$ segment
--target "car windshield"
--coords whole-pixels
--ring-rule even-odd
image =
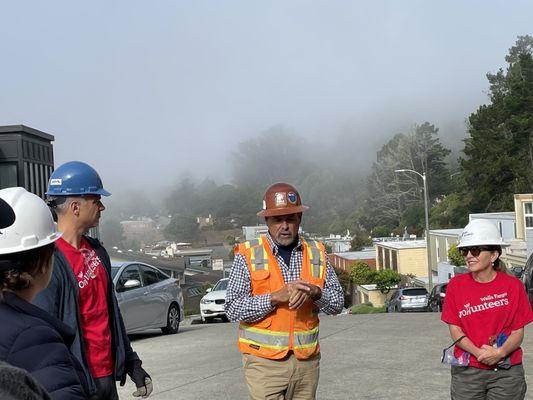
[[[120,268],[121,267],[118,267],[112,266],[111,270],[112,278],[114,278],[118,272]]]
[[[229,280],[222,280],[218,282],[217,283],[213,288],[213,291],[220,291],[225,290],[227,289],[228,281]]]
[[[427,290],[424,288],[415,288],[411,289],[407,289],[403,290],[403,295],[406,296],[418,296],[425,295],[427,294]]]

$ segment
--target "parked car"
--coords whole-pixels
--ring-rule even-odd
[[[432,290],[429,296],[428,303],[428,310],[435,312],[441,312],[444,305],[445,298],[446,294],[447,282],[442,284],[437,284]]]
[[[531,305],[533,308],[533,254],[531,254],[528,259],[524,268],[521,275],[521,279],[525,287]]]
[[[212,289],[207,289],[208,293],[200,300],[200,308],[201,318],[203,322],[212,322],[215,317],[221,318],[225,321],[227,321],[226,314],[224,308],[227,287],[229,279],[225,278],[218,281]]]
[[[395,291],[390,299],[386,302],[386,311],[391,312],[418,311],[427,311],[428,305],[428,293],[426,289],[421,287],[410,287],[408,288],[401,288]]]
[[[112,263],[112,274],[117,299],[124,321],[127,333],[133,333],[154,328],[160,328],[164,334],[174,334],[178,332],[180,322],[184,319],[183,298],[182,292],[178,280],[170,277],[158,269],[150,265],[138,262]]]

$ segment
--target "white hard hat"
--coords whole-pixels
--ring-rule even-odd
[[[504,242],[497,227],[491,221],[484,219],[475,219],[470,221],[464,229],[460,237],[460,242],[457,248],[476,246],[490,245],[504,247],[508,246],[510,245]]]
[[[44,201],[39,197],[27,191],[21,187],[13,187],[0,190],[0,198],[10,205],[14,212],[15,216],[15,220],[12,225],[0,231],[0,255],[16,253],[34,249],[54,242],[62,235],[57,230],[50,210]]]

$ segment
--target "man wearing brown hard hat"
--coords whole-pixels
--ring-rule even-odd
[[[239,244],[235,250],[235,259],[230,273],[225,306],[228,318],[233,321],[240,321],[238,340],[238,346],[243,355],[243,361],[246,383],[252,400],[278,399],[293,400],[315,399],[319,376],[320,347],[318,342],[319,330],[318,311],[337,315],[343,308],[343,291],[328,259],[323,244],[309,239],[305,239],[298,234],[303,212],[309,208],[302,204],[299,193],[291,184],[277,182],[266,190],[263,201],[263,209],[257,214],[265,219],[269,232],[258,239]]]

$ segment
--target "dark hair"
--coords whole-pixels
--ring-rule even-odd
[[[492,252],[498,252],[498,257],[493,263],[493,268],[494,270],[507,273],[507,269],[504,263],[500,258],[501,254],[502,254],[502,250],[501,246],[493,245],[491,246],[487,246],[488,250]]]
[[[48,263],[53,254],[55,247],[54,242],[35,249],[22,252],[5,255],[0,255],[0,286],[0,290],[12,290],[14,291],[27,289],[31,287],[33,282],[33,278],[38,272],[39,268]]]

